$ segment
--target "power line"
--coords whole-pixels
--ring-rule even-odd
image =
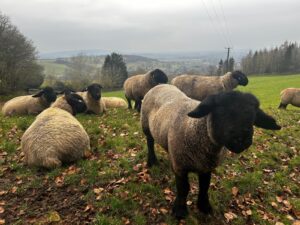
[[[231,33],[231,29],[229,29],[229,28],[226,17],[224,12],[224,8],[221,0],[219,0],[221,12],[223,17],[224,25],[225,23],[225,28],[227,32],[229,37],[231,37],[232,31]],[[231,44],[233,47],[232,41]]]

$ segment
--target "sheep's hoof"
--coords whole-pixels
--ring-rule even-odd
[[[172,209],[172,214],[176,219],[181,220],[179,219],[183,219],[188,215],[188,211],[186,205],[185,206],[174,204],[173,208]]]
[[[210,203],[205,204],[201,203],[203,204],[198,204],[198,207],[199,211],[205,214],[212,214],[213,212],[213,210],[210,204]]]

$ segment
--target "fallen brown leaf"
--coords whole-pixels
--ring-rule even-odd
[[[239,191],[240,190],[236,187],[233,187],[232,189],[232,193],[234,197],[236,197]]]

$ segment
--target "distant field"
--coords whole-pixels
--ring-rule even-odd
[[[278,107],[280,98],[280,92],[285,88],[291,87],[295,87],[300,88],[300,74],[296,75],[274,76],[250,76],[249,79],[249,84],[245,87],[239,87],[239,90],[243,91],[250,92],[256,95],[260,101],[263,107]],[[296,109],[296,107],[290,106],[287,107]]]
[[[39,60],[38,63],[43,66],[44,66],[45,70],[44,72],[46,75],[50,74],[52,75],[59,76],[63,75],[65,70],[67,67],[67,66],[63,64],[59,64],[54,62],[56,60]]]
[[[91,141],[91,151],[86,153],[86,158],[72,164],[50,171],[27,167],[23,163],[23,155],[20,150],[20,137],[34,120],[34,116],[22,116],[6,118],[0,114],[0,220],[7,224],[52,224],[145,225],[174,225],[179,224],[170,214],[176,191],[175,181],[166,152],[160,147],[156,146],[160,164],[150,169],[146,168],[146,141],[140,126],[140,116],[136,111],[125,109],[112,109],[103,115],[80,115],[76,116],[88,133]],[[258,96],[264,109],[276,119],[283,129],[275,132],[256,128],[252,147],[240,155],[228,154],[225,161],[214,171],[209,194],[214,211],[214,215],[206,216],[199,213],[196,206],[198,187],[197,175],[190,175],[191,191],[188,197],[188,207],[190,215],[181,224],[183,225],[256,224],[299,225],[300,215],[300,109],[288,106],[288,110],[278,110],[279,93],[284,87],[300,86],[300,75],[290,76],[250,77],[250,85],[239,90],[251,92]],[[114,96],[125,97],[122,90],[112,92],[104,92],[102,96]],[[0,102],[7,99],[0,96]]]

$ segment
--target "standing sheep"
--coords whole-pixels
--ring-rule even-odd
[[[49,169],[59,167],[62,163],[75,161],[83,157],[84,151],[90,149],[90,140],[88,135],[77,119],[68,112],[62,109],[55,107],[50,107],[37,116],[35,121],[31,125],[24,133],[21,139],[21,148],[25,155],[25,164],[32,166],[43,167]],[[84,112],[86,109],[86,105],[81,97],[73,93],[68,93],[66,99],[72,110],[73,113],[79,112]]]
[[[199,179],[199,192],[197,205],[199,210],[205,213],[210,213],[212,208],[209,202],[208,192],[212,170],[218,166],[225,152],[225,147],[231,151],[236,153],[240,153],[249,147],[252,143],[253,129],[253,125],[267,129],[276,130],[280,128],[272,117],[264,113],[259,107],[259,102],[254,96],[250,94],[233,91],[221,93],[207,97],[203,102],[191,99],[174,86],[170,85],[159,85],[148,92],[144,99],[141,111],[141,122],[143,131],[147,138],[148,154],[148,161],[147,163],[149,167],[158,162],[154,150],[154,141],[168,151],[172,167],[175,174],[177,191],[177,195],[173,208],[173,213],[176,218],[183,218],[188,214],[186,203],[187,196],[189,191],[188,172],[197,172]]]
[[[132,109],[131,100],[135,100],[135,108],[140,113],[142,101],[145,95],[150,89],[159,84],[166,83],[168,82],[168,78],[166,74],[162,71],[158,69],[157,69],[150,71],[145,74],[132,76],[125,81],[124,86],[125,96],[128,102],[128,108]]]
[[[5,103],[2,109],[2,111],[3,115],[7,116],[20,115],[26,115],[31,114],[36,115],[38,114],[50,106],[50,104],[56,100],[56,94],[52,88],[50,87],[45,87],[40,91],[36,94],[32,95],[22,96],[16,97],[12,99]]]
[[[127,108],[127,104],[125,100],[121,98],[117,97],[101,97],[101,101],[102,100],[104,104],[106,109],[111,108]]]
[[[181,75],[174,78],[170,83],[174,85],[187,95],[189,97],[201,101],[211,94],[216,94],[225,91],[229,91],[235,89],[239,85],[246,86],[248,83],[248,79],[245,74],[239,71],[232,71],[234,72],[229,72],[222,76],[212,76],[190,75]]]
[[[283,90],[282,90],[280,94],[281,95],[281,99],[280,104],[278,108],[286,109],[287,105],[290,104],[297,107],[300,107],[300,88],[288,88]]]
[[[105,105],[101,99],[101,91],[102,87],[100,84],[94,83],[90,85],[81,92],[77,92],[77,94],[81,96],[84,100],[87,106],[87,110],[86,113],[93,114],[100,114],[106,111]]]

